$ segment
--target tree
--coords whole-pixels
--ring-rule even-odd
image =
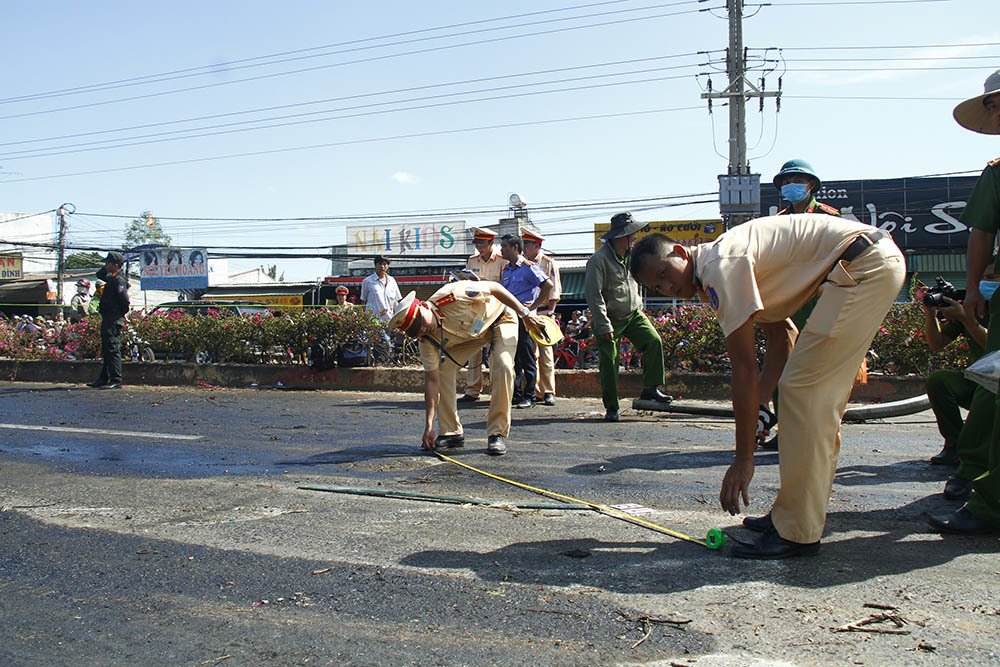
[[[68,255],[65,259],[64,264],[65,269],[99,268],[104,266],[103,255],[96,252],[79,252]]]
[[[277,271],[277,264],[273,265],[269,265],[264,271],[265,274],[274,280],[278,282],[284,282],[284,272],[281,273],[280,277],[278,276]]]
[[[150,211],[143,211],[138,218],[131,221],[125,229],[125,239],[126,247],[133,247],[148,244],[158,244],[166,246],[171,245],[171,239],[163,230],[160,223]]]

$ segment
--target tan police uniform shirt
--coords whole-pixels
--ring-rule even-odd
[[[467,268],[475,272],[481,280],[487,280],[496,282],[500,282],[503,269],[508,263],[495,248],[491,248],[491,257],[487,260],[483,260],[478,252],[470,256],[467,261]]]
[[[552,285],[552,290],[550,294],[550,300],[560,301],[561,297],[561,280],[558,266],[553,258],[540,249],[535,261],[546,274]]]
[[[504,304],[490,294],[489,288],[478,281],[459,281],[445,285],[426,301],[440,324],[441,329],[432,336],[421,338],[420,353],[421,362],[425,371],[437,370],[441,363],[441,351],[435,343],[443,342],[445,350],[470,340],[481,338],[485,344],[489,341],[490,327],[497,322],[516,322],[516,317]],[[427,338],[433,338],[433,343]]]
[[[733,228],[711,243],[699,245],[691,249],[702,297],[715,311],[724,335],[728,336],[752,317],[756,322],[769,323],[784,320],[797,311],[817,290],[852,241],[863,233],[876,231],[869,225],[821,214],[794,214],[760,218]]]

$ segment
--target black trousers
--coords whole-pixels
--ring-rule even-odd
[[[102,319],[100,330],[103,366],[97,382],[106,384],[122,382],[122,359],[121,348],[124,326],[124,319],[113,320],[109,322]]]
[[[518,324],[518,341],[515,356],[514,365],[515,375],[512,402],[516,403],[526,398],[534,400],[537,375],[537,367],[535,359],[535,344],[525,327],[523,320],[519,319]]]

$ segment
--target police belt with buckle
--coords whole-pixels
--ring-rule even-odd
[[[863,233],[853,240],[838,259],[838,261],[850,262],[858,257],[869,248],[883,239],[891,236],[883,230],[875,230],[877,231]]]

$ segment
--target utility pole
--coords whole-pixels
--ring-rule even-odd
[[[61,319],[63,308],[63,285],[65,254],[66,222],[66,215],[76,212],[74,204],[64,203],[57,210],[57,215],[59,222],[58,239],[57,244],[58,248],[57,269],[57,301],[59,306],[58,315]]]
[[[729,228],[753,218],[760,213],[760,174],[751,174],[747,155],[746,132],[746,101],[750,98],[759,98],[772,97],[780,99],[780,91],[765,92],[746,80],[746,52],[743,43],[742,21],[744,0],[727,0],[729,23],[729,42],[726,61],[729,82],[727,88],[717,93],[712,91],[710,81],[708,92],[701,95],[702,99],[707,99],[710,113],[713,98],[727,100],[729,108],[729,164],[727,174],[719,176],[720,192],[720,210]]]

